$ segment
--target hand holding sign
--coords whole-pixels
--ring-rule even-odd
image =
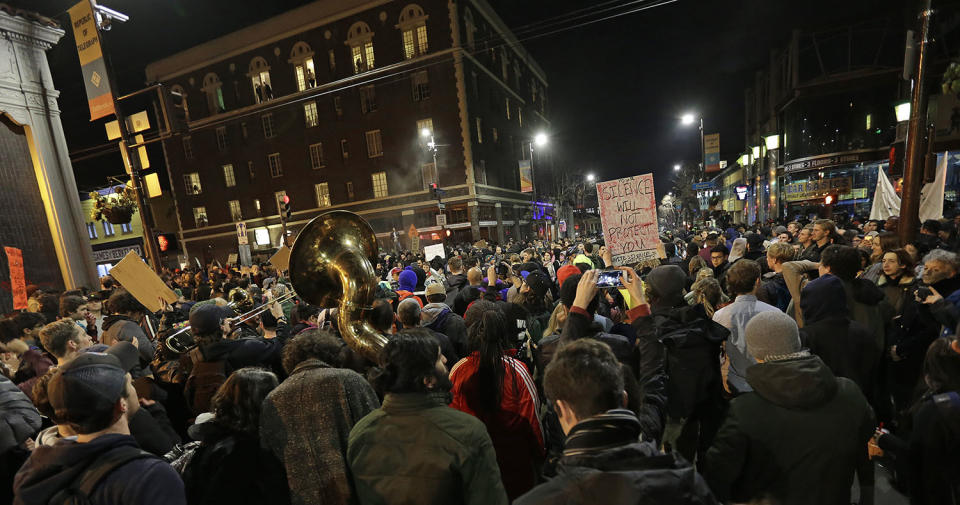
[[[638,176],[597,183],[597,188],[602,226],[606,246],[612,255],[613,265],[641,264],[657,265],[662,254],[657,248],[662,246],[659,237],[655,195],[652,173]]]

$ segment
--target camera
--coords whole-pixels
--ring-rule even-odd
[[[930,288],[926,286],[920,286],[915,292],[915,294],[921,301],[932,295],[932,292]]]

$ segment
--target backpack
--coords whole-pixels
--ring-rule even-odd
[[[109,451],[104,455],[97,457],[94,462],[66,487],[55,494],[47,503],[51,505],[87,505],[91,503],[90,496],[95,488],[106,476],[119,467],[135,459],[148,458],[153,458],[153,455],[136,447],[130,446],[123,446]]]
[[[184,395],[189,409],[195,415],[210,411],[212,399],[221,385],[227,380],[226,362],[222,360],[214,361],[204,361],[200,348],[196,347],[188,353],[192,364],[192,369],[184,385]]]
[[[707,318],[701,305],[699,305],[672,312],[677,319],[655,315],[658,337],[665,350],[664,370],[667,376],[666,393],[668,400],[665,410],[669,416],[676,418],[688,418],[702,402],[720,398],[722,389],[719,358],[722,341],[726,338],[729,330]]]

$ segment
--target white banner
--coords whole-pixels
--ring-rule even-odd
[[[900,200],[888,178],[882,168],[878,167],[878,176],[876,189],[869,218],[872,220],[885,220],[892,216],[899,216],[900,212]]]
[[[921,191],[919,211],[919,218],[921,222],[930,219],[937,220],[941,218],[943,214],[943,209],[945,184],[949,152],[944,152],[938,158],[937,168],[935,180],[931,183],[925,184]]]

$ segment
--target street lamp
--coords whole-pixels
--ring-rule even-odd
[[[534,141],[537,147],[544,147],[549,141],[548,137],[545,133],[541,132],[535,135]]]
[[[700,152],[699,181],[702,182],[705,175],[704,128],[702,115],[699,118]],[[681,116],[681,123],[686,126],[694,124],[698,119],[697,115],[690,113],[686,113]]]
[[[908,100],[895,105],[895,113],[897,122],[904,122],[910,120],[911,108],[911,102]]]
[[[681,165],[680,164],[676,164],[673,166],[673,170],[675,171],[679,171],[681,169]]]
[[[586,176],[586,180],[589,182],[594,182],[595,180],[595,175],[591,173]]]

